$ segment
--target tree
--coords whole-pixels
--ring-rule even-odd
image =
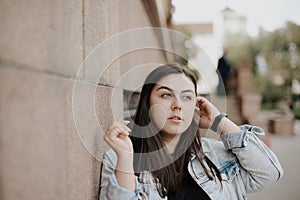
[[[264,101],[273,103],[282,99],[287,98],[292,99],[291,87],[294,79],[300,81],[300,26],[292,22],[287,22],[284,27],[271,32],[261,29],[257,38],[243,37],[239,37],[235,36],[227,39],[225,44],[225,48],[228,48],[228,59],[235,67],[244,66],[252,67],[256,77],[255,78],[258,91],[262,93]],[[264,73],[258,73],[263,71],[259,69],[259,63],[256,61],[258,57],[262,57],[266,64]]]
[[[268,66],[268,76],[276,74],[282,76],[283,81],[282,86],[286,91],[285,95],[291,99],[292,97],[291,89],[293,80],[300,80],[300,32],[300,26],[296,24],[291,22],[287,22],[284,27],[276,30],[272,32],[268,32],[261,30],[256,42],[256,46],[258,47],[259,51],[265,58],[267,62]]]
[[[254,41],[253,38],[245,36],[240,36],[232,35],[227,38],[224,43],[224,48],[227,53],[227,57],[230,62],[234,66],[237,68],[240,67],[244,66],[251,67],[254,65],[254,58],[256,53],[257,53],[254,45]]]

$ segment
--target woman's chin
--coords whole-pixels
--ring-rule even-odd
[[[174,136],[174,137],[182,134],[184,131],[182,128],[183,127],[170,127],[162,129],[162,133],[163,132],[168,135],[170,136]]]

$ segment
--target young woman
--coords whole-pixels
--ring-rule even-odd
[[[142,199],[155,200],[166,199],[170,200],[215,199],[247,199],[247,192],[256,191],[266,184],[276,181],[282,176],[283,171],[279,162],[274,153],[255,135],[264,133],[262,129],[251,125],[238,126],[228,118],[206,99],[196,95],[196,80],[190,72],[176,64],[169,64],[158,67],[148,75],[143,86],[133,125],[132,132],[128,127],[128,121],[114,121],[106,132],[104,138],[111,149],[104,154],[101,175],[101,184],[100,199],[117,200],[131,200]],[[200,137],[199,128],[210,129],[220,134],[220,140],[209,139]]]

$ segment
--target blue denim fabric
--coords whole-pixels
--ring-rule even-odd
[[[222,179],[222,188],[218,178],[211,180],[209,179],[195,155],[193,156],[192,160],[188,165],[188,171],[199,186],[203,188],[206,193],[214,200],[224,200],[247,199],[247,193],[256,191],[269,183],[276,182],[283,174],[283,170],[276,156],[256,135],[264,135],[264,131],[258,127],[245,125],[241,127],[242,131],[234,133],[225,133],[221,135],[221,141],[207,138],[201,139],[204,152],[220,170]],[[144,172],[140,174],[140,182],[136,177],[136,192],[129,191],[119,186],[114,173],[117,157],[112,149],[104,153],[103,162],[101,184],[99,200],[136,200],[140,199],[145,200],[163,200],[159,195],[150,172]]]

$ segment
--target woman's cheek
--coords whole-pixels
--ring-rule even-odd
[[[184,113],[184,119],[185,117],[186,124],[190,125],[194,117],[195,111],[195,107],[192,105],[188,105],[186,109],[185,108],[183,115]]]
[[[150,111],[151,121],[153,121],[157,127],[161,130],[163,128],[167,118],[167,113],[163,106],[159,104],[155,104],[150,107]]]

